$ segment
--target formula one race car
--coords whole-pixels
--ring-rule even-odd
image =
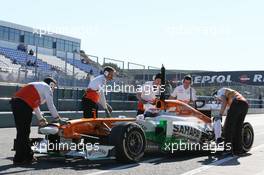
[[[205,115],[201,112],[185,103],[177,100],[162,100],[157,103],[156,108],[150,105],[145,108],[149,108],[147,112],[143,115],[139,115],[136,122],[142,127],[145,133],[147,142],[147,149],[161,150],[167,152],[173,153],[176,151],[210,151],[214,153],[217,151],[231,150],[231,143],[224,143],[216,144],[214,137],[214,132],[212,126],[213,124],[211,118]],[[252,127],[250,123],[245,122],[243,125],[242,134],[242,143],[240,152],[243,153],[248,152],[251,148],[253,144],[254,138],[254,132]],[[211,110],[215,110],[215,106],[213,103],[211,106]],[[209,104],[207,104],[205,109],[208,110]],[[203,108],[200,107],[200,110],[203,110]]]
[[[111,158],[116,158],[116,160],[124,162],[139,161],[143,156],[146,151],[163,151],[168,152],[181,151],[182,147],[189,150],[215,150],[216,145],[214,141],[214,133],[210,116],[207,116],[189,105],[177,100],[165,100],[162,93],[160,99],[155,106],[150,106],[145,114],[136,116],[136,118],[95,118],[97,117],[69,120],[62,124],[56,123],[40,128],[38,132],[46,137],[40,138],[32,139],[32,148],[35,153],[58,154],[68,157],[81,157],[89,160]],[[254,132],[252,126],[248,123],[244,123],[242,131],[242,141],[241,152],[248,152],[252,146],[254,138]],[[162,73],[163,78],[165,74],[163,69]],[[227,145],[223,145],[225,150]],[[164,84],[164,77],[162,81]]]

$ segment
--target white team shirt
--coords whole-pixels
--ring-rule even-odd
[[[172,97],[176,97],[177,99],[185,102],[189,102],[190,100],[194,101],[197,100],[196,93],[195,89],[190,87],[186,89],[185,89],[183,85],[178,86],[176,87],[171,95]],[[191,96],[191,92],[192,90],[192,94]]]
[[[159,89],[157,88],[153,88],[153,81],[147,81],[142,87],[142,89],[141,98],[146,101],[151,103],[152,102],[156,99],[156,97],[159,93]]]
[[[100,75],[91,80],[88,86],[88,89],[92,89],[93,90],[98,91],[99,95],[100,95],[100,99],[99,102],[105,110],[106,108],[107,110],[106,100],[105,96],[104,91],[106,84],[106,77],[104,75]]]
[[[29,85],[33,85],[37,91],[40,97],[40,99],[41,105],[45,103],[46,103],[49,110],[53,118],[55,118],[59,115],[55,106],[53,102],[53,94],[52,90],[50,86],[44,82],[31,82],[33,83],[29,83]],[[33,109],[38,119],[44,118],[41,112],[39,107],[34,109]]]
[[[88,86],[88,89],[93,89],[91,90],[99,91],[100,89],[100,87],[102,87],[106,85],[106,79],[104,75],[100,75],[91,80]]]

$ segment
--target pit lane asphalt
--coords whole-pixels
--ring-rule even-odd
[[[10,151],[13,145],[13,139],[15,136],[15,128],[0,128],[0,174],[52,174],[91,175],[108,174],[119,175],[129,174],[127,175],[138,174],[146,175],[153,174],[183,174],[187,175],[194,174],[225,174],[232,172],[232,174],[263,174],[264,170],[263,163],[264,165],[264,114],[258,114],[256,115],[248,115],[245,121],[249,121],[253,126],[255,134],[255,139],[253,149],[247,154],[241,157],[232,157],[228,155],[216,155],[205,152],[178,153],[172,155],[157,153],[147,154],[141,162],[133,164],[122,164],[118,163],[114,160],[109,160],[93,161],[73,159],[66,160],[63,158],[52,158],[41,155],[37,155],[38,159],[38,163],[32,165],[16,167],[12,164],[12,160],[14,152]],[[37,127],[32,127],[31,137],[37,137]]]

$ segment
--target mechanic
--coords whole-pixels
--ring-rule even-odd
[[[104,90],[107,81],[111,81],[113,78],[116,71],[115,69],[109,66],[106,66],[103,71],[103,75],[100,75],[95,78],[92,80],[91,80],[85,93],[82,99],[82,103],[83,115],[84,118],[92,118],[94,115],[94,111],[97,118],[98,115],[98,104],[101,104],[105,111],[107,117],[111,117],[111,115],[112,109],[110,105],[106,103],[106,99],[105,97]]]
[[[248,103],[246,99],[238,92],[232,89],[228,88],[221,88],[221,89],[217,91],[212,95],[217,98],[217,100],[221,102],[221,108],[219,114],[219,115],[214,117],[214,124],[213,124],[215,135],[216,143],[218,143],[222,142],[221,133],[222,128],[221,124],[222,118],[227,107],[229,107],[227,114],[227,115],[224,126],[224,133],[225,143],[231,143],[232,145],[232,151],[234,155],[240,154],[240,152],[242,144],[242,129],[245,117],[248,111]]]
[[[142,114],[144,114],[145,110],[144,108],[144,104],[148,104],[155,105],[157,97],[155,96],[159,95],[160,90],[161,80],[162,77],[160,73],[159,73],[155,75],[154,81],[148,81],[144,84],[143,84],[142,88],[142,92],[138,92],[137,94],[138,104],[138,110],[137,115]]]
[[[33,152],[31,149],[29,138],[30,132],[30,127],[32,119],[33,110],[39,122],[39,126],[44,126],[47,124],[47,120],[43,116],[40,110],[39,105],[46,103],[49,110],[55,121],[59,121],[60,117],[53,102],[53,92],[57,84],[55,80],[49,77],[43,80],[43,82],[33,82],[26,85],[18,90],[12,98],[10,102],[12,111],[14,116],[15,124],[17,132],[15,143],[15,148],[16,152],[13,161],[14,164],[29,164],[38,160],[33,156]]]
[[[183,85],[177,86],[174,90],[169,99],[175,99],[175,98],[188,104],[192,106],[194,106],[194,102],[197,100],[196,93],[195,89],[191,87],[192,81],[192,77],[190,75],[186,75],[183,80]]]

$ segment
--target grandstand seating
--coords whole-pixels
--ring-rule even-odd
[[[8,48],[6,48],[0,47],[0,54],[4,55],[5,57],[10,59],[12,61],[16,60],[17,64],[19,64],[23,66],[26,66],[27,61],[29,61],[29,59],[32,63],[36,61],[37,59],[37,65],[39,70],[43,71],[47,71],[51,70],[51,65],[47,64],[47,63],[42,61],[42,60],[36,58],[35,56],[29,55],[27,53],[20,51]],[[13,66],[12,64],[11,66]]]
[[[3,55],[0,54],[0,67],[5,68],[11,68],[18,69],[22,66],[18,64],[13,64],[11,60],[7,58]]]
[[[81,62],[81,60],[74,60],[73,62],[73,59],[68,59],[70,60],[66,60],[72,65],[76,65],[74,66],[79,68],[79,69],[88,73],[92,70],[93,74],[95,75],[99,75],[100,71],[99,69],[90,64],[86,64]]]
[[[46,72],[53,71],[52,66],[59,68],[60,71],[65,72],[65,61],[55,56],[48,55],[38,54],[38,60],[35,56],[29,55],[25,52],[8,48],[6,48],[0,47],[0,55],[2,55],[5,57],[1,57],[2,62],[0,64],[5,67],[15,68],[19,68],[21,66],[27,66],[27,62],[30,60],[33,64],[37,59],[38,70]],[[93,70],[92,71],[94,75],[98,75],[100,72],[99,68],[98,68],[91,64],[86,64],[81,62],[81,60],[74,59],[67,59],[67,74],[72,76],[73,66],[75,67],[75,72],[80,79],[80,77],[84,77]],[[15,60],[17,64],[13,64],[11,63]],[[28,69],[35,68],[29,66]]]
[[[59,67],[59,69],[65,72],[65,61],[55,56],[48,55],[38,54],[38,58],[40,58],[42,60],[47,62],[48,64]],[[75,74],[76,72],[78,76],[86,76],[87,74],[86,72],[79,69],[80,68],[75,67]],[[71,64],[67,63],[67,73],[68,75],[72,75],[73,67]]]

